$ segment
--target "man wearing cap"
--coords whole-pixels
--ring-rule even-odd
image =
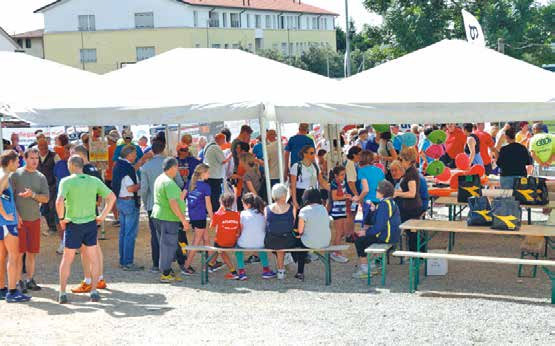
[[[251,135],[253,132],[252,128],[248,125],[243,125],[241,128],[240,133],[237,138],[232,141],[231,146],[231,151],[233,156],[234,168],[234,172],[236,172],[238,167],[239,161],[238,159],[237,148],[240,143],[245,143],[250,146],[250,141]]]
[[[120,158],[122,149],[127,145],[131,145],[135,147],[136,153],[136,157],[133,163],[137,169],[145,162],[142,159],[144,155],[142,149],[136,144],[132,143],[133,137],[133,133],[127,129],[122,132],[122,136],[124,141],[122,144],[117,146],[114,152],[112,159],[115,163]]]
[[[227,162],[223,151],[220,147],[226,143],[226,136],[222,133],[220,133],[215,136],[215,140],[207,145],[204,150],[204,158],[203,162],[209,166],[209,178],[207,181],[211,189],[211,200],[212,208],[214,213],[219,209],[220,205],[219,200],[221,195],[224,173],[224,169],[223,165]]]
[[[299,123],[298,133],[290,138],[285,148],[285,180],[287,180],[289,173],[289,167],[301,160],[299,154],[302,148],[308,145],[315,148],[314,141],[309,137],[307,135],[309,131],[309,124],[305,123]]]
[[[177,152],[177,157],[179,174],[185,182],[186,185],[191,177],[197,165],[201,162],[191,155],[189,151],[190,147],[185,144],[179,143],[176,148]]]

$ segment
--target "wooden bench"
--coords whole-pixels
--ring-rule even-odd
[[[548,277],[551,281],[552,287],[551,304],[555,304],[555,271],[551,271],[548,267],[555,267],[555,261],[547,260],[539,260],[512,258],[495,257],[452,254],[430,253],[426,253],[406,251],[395,251],[392,256],[401,257],[409,257],[409,292],[413,293],[418,289],[417,270],[417,263],[419,259],[446,259],[452,261],[459,261],[476,262],[501,264],[541,266]]]
[[[233,248],[220,248],[209,246],[186,246],[187,251],[197,251],[201,253],[201,263],[202,267],[201,272],[201,284],[203,285],[208,282],[208,264],[214,257],[217,253],[226,252],[276,252],[277,250],[269,249],[255,249]],[[323,261],[325,268],[325,283],[328,287],[331,283],[331,268],[330,253],[347,250],[350,245],[336,245],[318,249],[295,248],[279,250],[284,252],[313,252]],[[210,252],[215,252],[211,255],[207,254]]]
[[[386,281],[386,274],[387,256],[389,252],[393,248],[395,244],[371,244],[365,251],[367,258],[368,273],[367,284],[371,286],[371,269],[372,257],[374,257],[374,263],[376,266],[379,259],[381,263],[381,285],[384,286]],[[377,256],[371,256],[373,255],[379,255]]]

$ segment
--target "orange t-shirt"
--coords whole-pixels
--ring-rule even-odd
[[[223,150],[231,149],[231,143],[226,142],[226,143],[223,144],[219,147]]]
[[[243,186],[244,182],[243,181],[243,176],[244,176],[246,172],[246,168],[241,164],[239,164],[237,170],[236,174],[240,176],[241,177],[237,180],[236,191],[236,196],[238,197],[242,196]]]
[[[222,209],[215,213],[210,225],[211,228],[217,228],[216,233],[215,242],[221,247],[231,247],[235,246],[239,235],[240,225],[240,213],[238,212]]]
[[[117,146],[116,144],[112,144],[108,146],[108,168],[106,172],[105,173],[105,180],[108,181],[112,181],[112,172],[114,164],[114,161],[112,160],[115,150]]]

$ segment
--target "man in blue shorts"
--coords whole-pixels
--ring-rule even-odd
[[[97,302],[101,299],[96,289],[99,276],[99,259],[97,253],[97,224],[102,223],[111,210],[116,199],[114,194],[100,179],[83,173],[84,161],[79,155],[73,155],[68,161],[68,167],[71,175],[62,179],[59,186],[58,196],[56,202],[56,208],[62,229],[65,233],[65,249],[60,266],[60,285],[59,304],[65,304],[69,302],[65,291],[75,253],[83,244],[86,253],[91,263],[92,288],[90,296],[92,302]],[[106,199],[106,203],[100,215],[96,217],[96,210],[97,194]]]

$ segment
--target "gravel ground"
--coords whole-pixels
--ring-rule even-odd
[[[117,228],[107,226],[108,240],[102,241],[106,261],[105,270],[109,289],[102,292],[103,300],[99,303],[90,303],[86,296],[69,295],[72,304],[62,306],[56,303],[57,269],[60,258],[55,252],[57,237],[43,237],[42,254],[38,261],[37,280],[44,288],[27,304],[0,304],[0,344],[84,344],[88,345],[124,343],[129,344],[334,344],[354,345],[365,344],[469,344],[492,344],[555,345],[555,313],[549,301],[551,286],[541,270],[536,278],[516,278],[516,266],[450,262],[448,276],[423,278],[418,293],[407,294],[407,266],[392,258],[386,287],[367,287],[365,281],[352,279],[353,263],[333,264],[333,281],[330,287],[324,286],[323,265],[318,261],[306,266],[306,281],[301,283],[292,278],[293,267],[285,281],[263,281],[259,276],[261,270],[259,264],[246,267],[251,280],[245,282],[225,281],[223,270],[212,275],[209,285],[201,286],[199,276],[191,277],[179,284],[165,285],[157,283],[158,276],[149,272],[129,273],[117,268]],[[457,237],[455,252],[459,253],[510,256],[519,256],[519,240],[512,237],[466,235]],[[149,237],[146,224],[143,220],[136,248],[137,263],[150,266]],[[82,274],[78,258],[73,267],[74,273],[70,280],[73,285],[77,284]],[[446,248],[447,236],[441,234],[432,241],[432,248]],[[354,260],[354,252],[352,248],[348,255]],[[541,219],[542,215],[534,214],[535,220]],[[440,209],[443,217],[447,211]]]

